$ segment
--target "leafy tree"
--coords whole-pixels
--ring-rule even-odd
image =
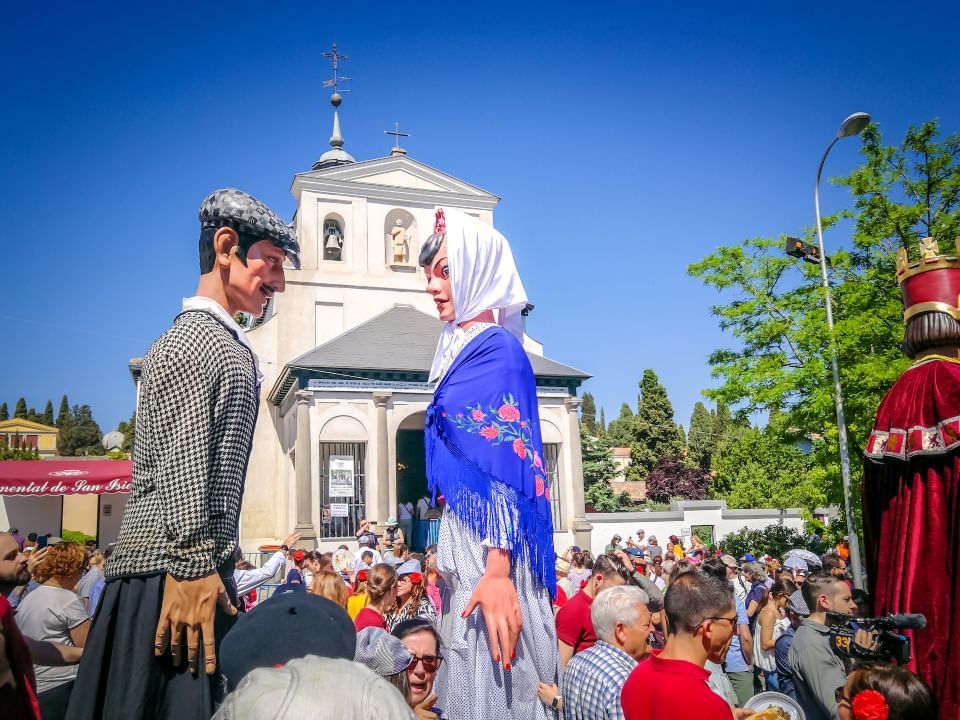
[[[691,415],[690,428],[687,438],[688,450],[688,459],[691,464],[704,469],[710,469],[713,454],[716,446],[716,436],[714,432],[714,419],[702,402],[697,402]]]
[[[126,454],[132,452],[133,442],[135,433],[136,415],[135,410],[128,422],[121,421],[118,426],[118,431],[124,434],[124,439],[121,448]]]
[[[606,436],[607,432],[604,409],[602,407],[600,410],[600,416],[599,423],[597,429],[597,434],[601,437]]]
[[[630,407],[627,403],[623,403],[621,407],[620,415],[617,420],[612,421],[607,429],[607,438],[613,447],[629,447],[634,438],[633,433],[633,425],[634,415]]]
[[[585,494],[585,500],[596,512],[613,512],[629,509],[631,502],[627,493],[616,493],[609,482],[617,475],[617,468],[612,458],[611,447],[608,442],[590,435],[584,426],[581,426],[581,440]]]
[[[14,419],[27,419],[28,411],[25,399],[26,398],[20,397],[17,402],[14,413]]]
[[[717,464],[711,486],[711,496],[725,500],[730,508],[780,508],[797,507],[811,510],[828,502],[824,490],[824,469],[815,465],[813,458],[805,454],[786,438],[778,436],[774,428],[769,427],[765,430],[746,430],[738,442],[731,444]]]
[[[661,458],[680,456],[683,449],[673,417],[673,409],[665,389],[652,369],[645,369],[640,385],[641,397],[638,412],[633,422],[634,440],[631,444],[631,465],[627,475],[631,479],[643,479]]]
[[[865,442],[881,397],[909,363],[898,348],[903,337],[901,297],[895,279],[895,254],[902,246],[916,259],[917,237],[933,237],[949,253],[954,237],[960,233],[960,135],[940,138],[936,121],[909,128],[901,145],[884,146],[878,127],[871,125],[862,134],[863,163],[839,183],[850,189],[855,205],[853,241],[851,251],[837,249],[831,256],[836,341],[852,455]],[[714,400],[736,405],[742,414],[778,408],[787,427],[824,437],[814,461],[826,469],[828,500],[840,501],[838,446],[823,291],[817,266],[790,258],[783,253],[785,237],[774,238],[751,238],[736,246],[724,246],[688,269],[691,274],[730,296],[728,302],[713,308],[722,328],[730,332],[738,345],[713,352],[708,360],[720,385],[705,393]],[[828,227],[836,221],[836,216],[825,219]],[[810,230],[802,235],[812,241]]]
[[[63,456],[85,455],[89,454],[98,455],[102,453],[101,439],[102,435],[99,426],[93,418],[91,408],[87,405],[78,406],[74,405],[65,423],[61,426],[58,434],[57,445],[58,453]]]
[[[5,401],[0,404],[0,421],[7,420],[9,419],[9,412],[8,407]]]
[[[581,406],[581,419],[582,425],[586,428],[588,433],[593,436],[597,436],[596,417],[596,406],[593,396],[589,393],[584,393]]]
[[[54,423],[53,405],[51,400],[48,400],[43,414],[41,422],[51,427]]]
[[[658,461],[646,478],[646,494],[648,499],[659,502],[666,502],[674,498],[697,500],[706,499],[710,480],[709,474],[700,468],[688,466],[680,457],[664,457]]]
[[[750,529],[745,527],[720,539],[720,550],[737,558],[743,557],[746,553],[751,553],[758,557],[767,554],[773,557],[782,558],[790,549],[810,549],[809,538],[802,533],[783,524],[777,523],[762,529]]]
[[[64,393],[62,397],[56,422],[57,428],[62,428],[69,419],[70,410],[67,397]]]

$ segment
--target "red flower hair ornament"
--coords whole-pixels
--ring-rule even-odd
[[[853,716],[855,720],[888,720],[889,714],[889,707],[884,697],[879,691],[871,689],[860,691],[852,700],[851,705],[853,712]]]

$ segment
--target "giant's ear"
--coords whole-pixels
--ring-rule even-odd
[[[231,256],[238,246],[239,241],[239,237],[237,233],[233,228],[227,227],[222,227],[217,230],[213,239],[213,244],[216,260],[216,264],[221,268],[228,268],[230,264]]]

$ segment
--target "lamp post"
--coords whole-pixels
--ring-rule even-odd
[[[825,293],[825,302],[828,325],[832,375],[833,379],[844,498],[844,508],[849,541],[852,580],[855,588],[863,588],[861,569],[859,543],[852,508],[850,463],[836,344],[834,334],[834,324],[826,254],[824,246],[820,210],[819,189],[822,172],[827,156],[833,147],[840,139],[858,135],[870,121],[870,114],[857,112],[844,119],[835,137],[827,147],[821,159],[817,173],[815,189],[815,209],[822,283]]]

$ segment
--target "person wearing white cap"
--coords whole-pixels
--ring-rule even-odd
[[[523,347],[522,313],[529,303],[506,238],[490,225],[457,210],[438,209],[433,234],[425,241],[419,259],[440,318],[445,323],[429,376],[437,385],[425,424],[427,482],[434,496],[442,494],[445,501],[438,545],[438,567],[447,585],[441,631],[448,652],[436,680],[441,707],[457,720],[537,720],[557,717],[555,711],[539,702],[538,683],[556,684],[559,674],[557,641],[550,601],[556,592],[551,490],[544,462],[535,375]]]
[[[402,622],[417,617],[427,619],[436,626],[438,622],[437,612],[426,593],[425,580],[419,560],[411,559],[401,564],[396,568],[398,577],[397,588],[396,609],[386,617],[387,629],[391,631]]]

